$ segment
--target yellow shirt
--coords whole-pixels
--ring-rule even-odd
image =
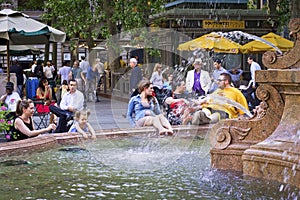
[[[229,118],[237,118],[239,114],[242,115],[246,113],[241,110],[231,105],[230,106],[230,102],[226,102],[226,99],[222,98],[220,97],[223,97],[225,97],[234,101],[240,104],[246,109],[249,110],[247,101],[243,94],[237,89],[232,87],[228,88],[220,89],[218,89],[211,95],[215,96],[219,95],[220,96],[219,102],[217,97],[211,99],[211,103],[210,103],[206,106],[209,107],[215,110],[219,110],[224,111],[229,114]]]

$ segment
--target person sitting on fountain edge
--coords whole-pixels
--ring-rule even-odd
[[[11,132],[11,136],[9,139],[13,141],[16,140],[21,140],[37,136],[43,133],[45,133],[55,129],[56,125],[55,124],[51,124],[46,128],[44,128],[39,130],[35,130],[35,128],[32,117],[34,112],[34,104],[32,100],[28,99],[29,100],[23,99],[25,100],[19,100],[17,104],[17,106],[16,113],[18,117],[14,120],[13,127]]]
[[[57,129],[55,131],[56,133],[67,132],[68,132],[67,122],[71,119],[73,118],[73,114],[77,111],[81,111],[83,108],[84,98],[83,93],[78,90],[77,89],[77,84],[76,80],[72,79],[69,82],[69,92],[63,96],[61,101],[60,104],[60,108],[53,105],[50,105],[50,111],[59,117],[59,121]]]
[[[139,94],[131,98],[128,105],[127,117],[130,123],[134,127],[153,126],[158,129],[160,135],[173,135],[173,130],[168,120],[164,116],[161,112],[159,104],[157,99],[153,95],[153,85],[147,80],[141,80],[138,86]]]
[[[192,124],[194,125],[198,125],[205,124],[202,122],[210,123],[211,119],[205,117],[210,116],[210,113],[205,112],[205,116],[203,113],[204,112],[203,108],[209,108],[212,113],[216,112],[220,113],[220,118],[234,118],[243,117],[245,116],[245,112],[241,110],[226,103],[226,99],[223,99],[225,97],[238,103],[242,106],[248,111],[249,111],[247,101],[243,94],[238,89],[231,86],[231,76],[227,73],[222,73],[217,80],[217,83],[219,88],[212,94],[211,98],[206,98],[199,100],[200,105],[201,103],[202,110],[197,111],[194,115],[193,117]],[[217,102],[217,96],[221,96],[223,102],[221,103]]]

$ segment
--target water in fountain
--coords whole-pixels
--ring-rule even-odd
[[[208,94],[206,98],[208,103],[210,104],[214,104],[219,105],[222,107],[226,106],[227,105],[232,106],[239,109],[245,113],[245,114],[251,118],[253,117],[253,116],[250,111],[243,106],[237,102],[229,98],[223,96],[211,94]]]
[[[247,39],[248,41],[251,40],[256,40],[261,42],[275,49],[277,53],[279,53],[281,55],[283,54],[281,50],[272,43],[262,38],[245,32],[239,31],[234,31],[226,33],[219,32],[219,34],[221,34],[225,37],[232,39],[233,37],[238,39],[239,38],[242,36],[245,39],[243,40]],[[239,41],[235,41],[239,43],[240,43]],[[244,41],[240,41],[242,42]],[[233,40],[234,42],[234,39]]]
[[[87,151],[60,151],[61,148],[28,155],[24,154],[19,158],[9,157],[9,159],[24,159],[32,164],[28,165],[1,166],[0,178],[0,186],[1,199],[117,199],[239,199],[297,199],[300,194],[299,189],[286,184],[243,176],[243,174],[210,169],[210,156],[203,157],[201,148],[208,140],[193,140],[189,147],[175,160],[166,165],[162,162],[162,167],[147,171],[137,168],[150,168],[155,163],[167,158],[166,154],[177,154],[176,148],[163,147],[167,140],[172,140],[171,136],[161,139],[145,137],[128,137],[126,138],[105,138],[99,139],[90,144],[86,144]],[[136,165],[146,154],[152,154],[152,158],[135,168],[128,169],[126,165],[133,160]],[[143,140],[155,140],[155,146],[149,147],[148,151],[137,144],[144,145]],[[115,159],[114,163],[107,165],[101,158],[108,158]],[[181,142],[177,141],[177,148],[181,148],[180,143],[186,143],[183,137]],[[130,160],[123,155],[132,153]],[[161,148],[169,152],[156,151]],[[76,146],[73,148],[83,148]]]

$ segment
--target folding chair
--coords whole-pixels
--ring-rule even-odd
[[[35,99],[37,98],[33,99],[33,102],[35,106],[35,110],[33,116],[33,120],[37,130],[38,129],[49,127],[48,126],[50,118],[50,114],[49,107],[47,106],[45,106],[45,101],[42,99]]]

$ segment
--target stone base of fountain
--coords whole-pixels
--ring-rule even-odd
[[[53,134],[44,134],[36,137],[18,141],[6,142],[0,143],[0,157],[14,156],[21,155],[28,153],[32,153],[44,151],[63,145],[76,145],[81,143],[85,141],[80,134],[74,133],[57,133]],[[100,130],[96,131],[96,135],[98,139],[105,138],[112,138],[134,136],[143,135],[147,135],[151,134],[155,136],[157,131],[151,127],[145,127],[141,128],[119,129],[110,129]],[[187,138],[194,139],[195,137],[199,139],[204,139],[207,134],[211,128],[211,125],[197,126],[188,125],[186,126],[175,126],[174,131],[175,135],[171,137]]]
[[[300,107],[300,70],[296,69],[292,70],[276,70],[262,71],[258,72],[257,77],[260,82],[268,82],[272,85],[279,91],[283,98],[285,103],[284,110],[280,123],[272,135],[265,140],[257,144],[252,146],[247,150],[244,153],[242,157],[243,169],[243,173],[251,176],[270,179],[292,184],[300,188]]]
[[[212,161],[212,166],[220,169],[235,170],[242,171],[245,175],[277,181],[294,185],[300,188],[300,84],[300,18],[295,18],[290,20],[289,27],[291,31],[290,35],[295,37],[294,48],[282,55],[279,55],[274,52],[266,52],[263,56],[263,64],[270,70],[264,70],[256,71],[255,76],[256,82],[260,84],[256,92],[258,98],[262,101],[254,118],[247,120],[228,120],[222,123],[218,123],[212,128],[210,136],[213,147],[211,151]],[[238,135],[234,130],[249,130],[245,133],[238,131]]]

